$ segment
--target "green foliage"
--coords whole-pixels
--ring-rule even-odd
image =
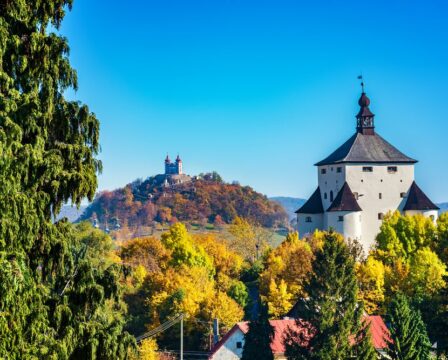
[[[421,215],[407,216],[403,216],[398,212],[386,216],[381,226],[380,231],[376,238],[378,254],[386,264],[390,264],[395,260],[399,258],[406,260],[418,250],[424,247],[429,246],[434,243],[436,233],[436,229],[431,219]]]
[[[305,288],[308,298],[304,299],[298,309],[299,327],[304,328],[303,320],[313,336],[309,342],[304,343],[301,332],[289,331],[285,342],[287,359],[345,359],[353,352],[349,337],[358,334],[362,326],[361,321],[361,309],[358,305],[357,298],[358,292],[355,274],[355,261],[349,249],[342,239],[333,232],[324,233],[323,248],[316,252],[313,263],[313,273]]]
[[[161,241],[165,248],[172,252],[170,261],[172,265],[177,266],[185,265],[189,267],[197,266],[200,267],[204,267],[213,275],[214,271],[212,262],[211,260],[202,247],[194,243],[185,226],[181,223],[177,223],[170,227],[169,231],[161,235]]]
[[[356,337],[356,344],[354,347],[354,353],[357,359],[368,360],[374,360],[378,359],[377,353],[373,345],[371,337],[370,328],[370,324],[366,324],[364,321]]]
[[[389,342],[388,353],[391,359],[407,360],[411,360],[429,359],[429,355],[431,344],[428,337],[425,325],[419,312],[411,308],[407,298],[401,294],[397,294],[391,303],[388,310],[388,316],[390,324],[389,328],[391,338]]]
[[[259,308],[260,309],[256,319],[249,322],[249,327],[248,332],[244,335],[245,339],[242,356],[242,360],[250,360],[254,359],[265,360],[273,360],[274,356],[270,345],[275,335],[275,331],[269,321],[268,314],[268,306],[260,302]]]
[[[55,33],[47,33],[48,28],[58,29],[72,0],[31,1],[21,0],[0,2],[0,169],[0,267],[0,354],[12,359],[124,358],[132,340],[122,329],[122,308],[117,300],[119,296],[118,277],[121,269],[111,261],[98,261],[93,259],[111,245],[109,240],[85,228],[75,228],[64,220],[54,223],[52,214],[57,214],[63,204],[70,201],[78,205],[84,197],[93,198],[97,184],[97,174],[102,165],[96,158],[99,148],[99,122],[86,105],[64,99],[64,90],[77,87],[77,77],[68,60],[69,47],[65,38]]]

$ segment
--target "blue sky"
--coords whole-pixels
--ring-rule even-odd
[[[448,91],[448,5],[441,1],[299,1],[272,0],[268,1],[207,0],[201,1],[139,0],[131,2],[75,0],[72,12],[67,15],[60,32],[69,39],[72,65],[78,70],[79,90],[74,96],[88,105],[101,121],[101,141],[104,170],[99,180],[99,190],[117,188],[137,178],[145,178],[163,171],[163,160],[167,152],[174,158],[180,152],[186,172],[192,174],[216,170],[228,181],[237,180],[265,194],[306,197],[314,190],[318,179],[314,165],[353,134],[360,90],[357,74],[363,73],[379,133],[406,154],[419,160],[416,169],[416,181],[434,201],[448,201],[447,105]]]

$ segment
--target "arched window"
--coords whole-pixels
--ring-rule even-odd
[[[333,198],[333,191],[330,191],[330,200],[332,203],[334,199]]]
[[[325,201],[327,198],[327,193],[325,191],[324,196]]]

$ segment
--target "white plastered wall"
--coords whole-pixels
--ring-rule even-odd
[[[333,228],[337,232],[343,234],[345,238],[349,239],[356,239],[361,241],[362,231],[362,217],[361,212],[335,211],[327,212],[325,215],[327,219],[327,228]]]
[[[217,360],[232,360],[241,359],[243,348],[237,348],[237,342],[241,342],[244,347],[244,336],[243,332],[238,328],[227,340],[217,351],[210,359]]]
[[[314,233],[315,230],[323,230],[323,214],[297,214],[297,223],[299,234],[300,238],[301,237]],[[307,219],[309,217],[311,218],[311,222],[308,222]]]
[[[327,210],[331,203],[330,194],[332,190],[334,199],[344,183],[347,182],[353,192],[358,194],[358,203],[363,211],[362,211],[360,223],[361,230],[360,241],[363,245],[365,251],[367,252],[373,244],[382,222],[379,218],[379,214],[385,214],[391,211],[399,210],[401,211],[406,201],[406,197],[414,178],[414,164],[377,164],[374,163],[370,164],[346,164],[318,166],[318,182],[320,187],[324,209]],[[325,215],[323,228],[328,229],[331,225],[335,228],[344,226],[341,224],[336,224]],[[398,171],[394,172],[387,171],[390,166],[396,167]],[[367,172],[363,171],[363,167],[372,167],[372,172]],[[350,230],[351,235],[359,230]],[[322,169],[326,170],[326,174],[322,174]],[[344,236],[349,237],[347,233],[342,232]],[[400,197],[403,192],[405,197]],[[338,173],[338,167],[342,168]]]

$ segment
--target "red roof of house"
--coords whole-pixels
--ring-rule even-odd
[[[285,333],[289,327],[294,330],[299,329],[295,319],[287,318],[288,319],[276,320],[270,320],[270,324],[274,327],[275,333],[274,337],[271,343],[271,348],[274,354],[283,354],[285,351],[285,347],[283,341]],[[389,332],[381,316],[367,316],[367,320],[370,324],[370,329],[372,337],[372,342],[376,350],[380,350],[387,347],[387,340],[389,337]],[[249,328],[249,323],[247,322],[240,322],[234,325],[230,331],[215,345],[210,356],[210,358],[224,345],[231,336],[233,334],[238,330],[242,331],[243,335],[247,333]],[[302,327],[302,330],[306,331],[308,330]]]

